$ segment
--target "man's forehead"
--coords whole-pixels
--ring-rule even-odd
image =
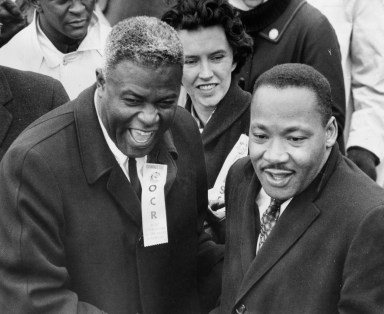
[[[262,108],[265,110],[271,109],[272,110],[284,110],[289,109],[293,107],[292,105],[301,104],[302,109],[306,109],[311,110],[317,105],[317,99],[316,95],[310,88],[302,86],[288,86],[280,87],[269,85],[262,85],[257,88],[254,93],[252,98],[251,105],[251,110],[259,109],[260,105],[265,107]]]
[[[128,60],[121,61],[107,74],[107,84],[119,90],[119,94],[125,94],[138,97],[177,97],[179,93],[181,82],[182,71],[180,65],[166,65],[159,67],[132,62]]]
[[[309,124],[317,123],[322,124],[322,115],[319,109],[316,97],[314,92],[308,88],[292,86],[283,89],[269,86],[262,86],[257,89],[253,97],[251,107],[251,125],[257,124],[260,125],[272,125],[276,123],[280,124],[286,128],[303,127]]]

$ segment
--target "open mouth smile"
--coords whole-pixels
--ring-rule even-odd
[[[199,85],[196,87],[200,90],[205,91],[210,91],[214,89],[218,84],[214,83],[210,84],[205,84]]]
[[[149,142],[151,140],[155,133],[155,131],[144,131],[136,129],[131,129],[130,132],[131,135],[134,140],[135,141],[140,144],[144,144]]]
[[[278,187],[286,186],[293,175],[294,173],[293,171],[276,169],[265,169],[264,172],[268,181],[270,185]]]

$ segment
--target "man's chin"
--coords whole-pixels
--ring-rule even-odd
[[[271,186],[267,184],[263,184],[265,185],[262,185],[267,195],[271,197],[272,198],[282,200],[287,200],[291,198],[295,195],[295,192],[289,187],[277,187]]]
[[[123,149],[124,150],[120,149],[125,155],[129,157],[138,158],[143,157],[149,154],[152,150],[154,146],[154,141],[150,141],[152,142],[147,145],[131,145],[127,146]]]

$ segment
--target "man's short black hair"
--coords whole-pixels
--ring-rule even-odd
[[[284,89],[290,87],[299,87],[306,88],[314,92],[317,99],[320,114],[322,115],[322,123],[324,127],[332,116],[332,105],[331,88],[327,79],[319,72],[312,67],[308,65],[296,63],[288,63],[275,66],[261,75],[256,81],[254,86],[253,95],[260,86],[268,86],[280,89]]]
[[[247,56],[252,53],[253,40],[245,31],[239,16],[232,6],[225,0],[179,0],[172,6],[170,10],[164,13],[162,20],[178,30],[196,30],[201,27],[208,27],[217,25],[222,26],[229,44],[233,51],[234,62],[238,63],[234,73],[238,72],[245,62]]]

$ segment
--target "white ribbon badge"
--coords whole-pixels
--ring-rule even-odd
[[[168,243],[168,237],[165,202],[164,187],[166,182],[167,170],[167,165],[148,163],[146,163],[143,168],[142,200],[142,215],[143,229],[144,245],[145,247],[167,243]]]

